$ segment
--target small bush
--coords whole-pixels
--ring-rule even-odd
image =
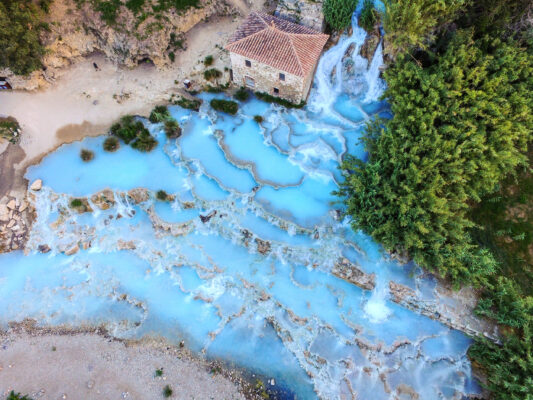
[[[157,377],[161,377],[163,374],[163,368],[159,368],[161,369],[157,369],[155,372],[155,376]]]
[[[191,109],[197,111],[199,110],[201,103],[201,101],[196,99],[192,100],[188,99],[184,97],[179,98],[175,103],[176,104],[183,108],[187,109]]]
[[[328,24],[331,28],[335,30],[340,31],[350,26],[352,16],[358,4],[358,0],[326,0],[323,4],[323,10],[325,19]]]
[[[103,143],[103,147],[105,151],[110,152],[115,152],[120,146],[119,142],[117,138],[113,136],[108,136]]]
[[[80,155],[81,159],[85,162],[87,162],[91,161],[94,157],[94,152],[90,150],[86,149],[82,149],[80,153]]]
[[[211,55],[207,55],[209,56],[206,56],[203,62],[205,66],[211,66],[213,64],[214,60],[213,56]]]
[[[11,117],[6,118],[0,118],[0,138],[4,138],[14,144],[15,144],[19,141],[20,137],[21,130],[17,120]]]
[[[170,119],[171,117],[170,112],[169,112],[167,107],[162,105],[155,107],[150,114],[149,119],[150,122],[154,123],[158,123],[163,122]]]
[[[204,71],[204,78],[209,81],[219,78],[222,76],[222,72],[220,70],[213,68],[209,69]]]
[[[101,19],[109,25],[112,25],[116,23],[117,14],[119,9],[121,5],[121,0],[110,0],[108,1],[102,1],[97,4],[96,9],[97,11],[101,12]]]
[[[219,111],[234,115],[237,113],[238,109],[238,105],[236,102],[228,100],[217,99],[213,99],[210,103],[211,107],[216,110]]]
[[[249,91],[242,87],[235,93],[235,98],[240,101],[246,101],[249,97]]]
[[[173,393],[173,391],[169,385],[166,385],[163,390],[163,395],[165,398],[169,398]]]
[[[371,32],[374,28],[374,27],[378,20],[379,16],[378,12],[375,8],[372,0],[364,0],[363,6],[361,14],[359,18],[359,25],[368,32]]]
[[[254,117],[254,121],[258,123],[259,124],[263,122],[264,120],[264,118],[263,117],[259,115],[255,115]]]
[[[169,52],[168,56],[172,63],[175,61],[175,53],[173,52]]]
[[[131,147],[142,152],[149,152],[155,148],[158,142],[150,135],[148,131],[141,133],[137,138],[132,144]]]
[[[129,9],[135,14],[137,14],[142,10],[145,3],[145,0],[128,0],[125,5]]]
[[[257,98],[266,102],[279,104],[288,108],[300,108],[304,107],[306,103],[303,101],[298,104],[295,104],[288,101],[284,99],[274,96],[270,95],[266,93],[256,92],[255,94]]]
[[[82,206],[83,206],[83,201],[80,199],[76,198],[71,200],[70,205],[73,208],[78,208]]]
[[[181,136],[182,130],[179,124],[176,120],[172,119],[165,122],[165,127],[164,127],[167,138],[177,138]]]
[[[120,122],[115,124],[111,128],[111,134],[120,138],[127,144],[131,143],[131,147],[144,152],[150,151],[157,145],[157,141],[152,137],[141,121],[135,121],[133,116],[128,115],[121,118]]]
[[[20,393],[16,393],[13,391],[11,391],[7,397],[6,400],[33,400],[26,395],[21,395]]]
[[[168,198],[168,194],[163,190],[158,190],[156,194],[156,198],[161,201],[166,201]]]

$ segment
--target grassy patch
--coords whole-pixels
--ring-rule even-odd
[[[96,10],[101,13],[101,19],[109,25],[115,25],[117,17],[121,4],[120,0],[110,0],[108,1],[99,1],[96,6]]]
[[[205,66],[211,66],[213,64],[214,60],[213,56],[211,55],[209,55],[205,57],[203,62]]]
[[[175,119],[171,119],[171,120],[166,121],[164,127],[167,138],[177,138],[181,136],[182,130],[179,124]]]
[[[204,78],[209,81],[222,77],[222,72],[219,70],[215,68],[211,68],[204,71]]]
[[[216,110],[219,111],[234,115],[237,113],[238,109],[238,105],[236,102],[228,100],[218,99],[213,99],[210,103],[211,107]]]
[[[166,106],[161,105],[155,107],[150,114],[149,119],[150,122],[155,123],[165,122],[171,118],[170,112]]]
[[[302,100],[299,104],[295,104],[288,101],[284,99],[270,95],[266,93],[256,92],[255,94],[257,98],[258,98],[263,101],[271,103],[275,103],[284,106],[288,108],[300,108],[304,107],[306,103]]]
[[[183,97],[181,97],[173,102],[177,105],[178,105],[183,108],[187,109],[191,109],[197,111],[199,110],[201,104],[201,100],[194,99],[190,99]]]
[[[82,149],[80,152],[80,156],[81,158],[84,162],[88,162],[94,159],[94,152],[90,150],[86,149]]]

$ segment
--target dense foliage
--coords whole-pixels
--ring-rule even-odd
[[[154,107],[154,108],[151,112],[149,117],[149,121],[153,123],[157,123],[164,122],[168,120],[173,119],[172,118],[169,111],[167,107],[163,105],[161,105]]]
[[[237,113],[238,109],[238,105],[236,102],[228,100],[220,99],[214,99],[210,101],[210,103],[211,107],[216,110],[224,112],[229,114],[234,115]]]
[[[111,134],[123,140],[126,144],[130,144],[131,147],[143,152],[150,151],[157,145],[157,141],[151,136],[148,130],[141,121],[136,120],[133,116],[128,115],[121,118],[120,122],[114,124],[110,130]]]
[[[166,121],[164,125],[165,133],[168,138],[177,138],[181,136],[182,130],[178,122],[174,119],[171,119]]]
[[[373,0],[364,0],[363,5],[359,19],[359,25],[368,32],[372,31],[375,25],[379,19],[379,15],[374,5]]]
[[[359,0],[325,0],[323,4],[323,11],[325,19],[327,23],[331,28],[335,30],[340,31],[346,28],[350,25],[353,13],[357,6]]]
[[[341,193],[348,196],[348,213],[354,217],[354,228],[365,230],[389,250],[405,252],[421,265],[459,282],[478,281],[494,271],[495,264],[487,250],[479,248],[472,243],[468,229],[474,226],[466,215],[470,203],[493,189],[500,180],[517,166],[528,162],[524,153],[533,128],[533,56],[511,44],[485,38],[474,41],[468,31],[455,36],[444,53],[428,55],[428,67],[422,68],[409,56],[400,56],[395,65],[386,72],[388,87],[386,94],[395,117],[382,125],[372,124],[369,128],[368,145],[371,155],[367,164],[349,157],[342,166],[347,173]]]
[[[28,74],[37,69],[41,68],[41,58],[45,51],[40,40],[40,35],[47,25],[41,22],[44,15],[43,9],[30,0],[0,0],[0,68],[9,68],[16,74],[24,75]],[[48,3],[44,1],[43,6],[47,8]]]

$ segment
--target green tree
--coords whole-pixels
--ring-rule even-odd
[[[391,45],[393,54],[407,50],[413,47],[425,48],[427,43],[432,39],[432,31],[440,24],[444,22],[448,22],[452,16],[466,4],[467,0],[384,0],[385,11],[382,17],[383,26],[386,33],[387,42]]]
[[[359,18],[359,25],[368,32],[372,31],[375,25],[379,19],[379,15],[377,11],[374,6],[373,0],[364,0],[362,9],[361,14]]]
[[[367,141],[370,157],[367,164],[349,156],[342,165],[346,179],[339,192],[346,200],[348,214],[353,215],[353,228],[364,230],[390,250],[409,254],[419,265],[451,278],[455,282],[479,282],[495,271],[495,261],[488,251],[473,244],[468,231],[474,225],[467,217],[469,205],[480,200],[481,195],[492,191],[502,178],[527,161],[525,154],[533,127],[533,57],[513,44],[487,38],[474,42],[470,32],[463,32],[456,35],[442,55],[430,54],[428,67],[422,68],[410,57],[402,55],[386,73],[388,88],[385,95],[389,99],[394,117],[388,121],[369,125]]]
[[[0,68],[8,68],[16,74],[22,75],[26,75],[42,67],[41,58],[45,51],[40,41],[40,34],[44,27],[41,21],[44,14],[43,10],[30,0],[0,0]]]
[[[325,0],[323,4],[323,10],[325,19],[328,25],[335,30],[340,31],[350,26],[352,16],[358,4],[358,0]]]

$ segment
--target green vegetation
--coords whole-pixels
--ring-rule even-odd
[[[160,369],[156,369],[155,373],[155,377],[161,377],[163,374],[163,368],[158,368]]]
[[[254,121],[258,123],[258,124],[262,123],[264,119],[263,117],[259,115],[255,115],[254,117]]]
[[[219,70],[215,68],[211,68],[204,71],[204,78],[209,81],[222,77],[222,72]]]
[[[300,108],[304,107],[306,103],[303,100],[301,103],[297,104],[292,103],[284,99],[264,93],[260,92],[254,92],[255,96],[259,99],[266,102],[278,104],[288,108]]]
[[[11,391],[7,397],[6,400],[32,400],[31,398],[26,395],[21,395],[20,393],[16,393],[13,391]]]
[[[367,163],[348,156],[342,166],[345,179],[339,191],[353,220],[353,228],[364,230],[389,250],[410,256],[420,265],[451,281],[457,286],[464,284],[477,286],[482,295],[475,313],[497,321],[502,332],[501,345],[479,337],[468,352],[474,366],[483,370],[493,399],[533,399],[533,393],[533,300],[532,294],[533,222],[533,184],[531,167],[533,130],[533,30],[528,16],[533,8],[531,2],[522,0],[448,0],[436,2],[431,0],[387,0],[382,18],[389,45],[385,49],[392,61],[384,75],[388,87],[384,96],[392,107],[393,119],[374,121],[368,125],[364,142],[369,154]]]
[[[117,16],[119,12],[121,5],[121,0],[109,0],[105,1],[96,1],[96,10],[101,13],[101,19],[109,25],[112,25],[116,23]]]
[[[182,130],[179,124],[175,119],[171,119],[171,120],[166,121],[164,127],[167,138],[177,138],[181,136]]]
[[[205,66],[211,66],[213,64],[214,60],[213,56],[211,55],[209,55],[205,57],[203,62]]]
[[[359,25],[363,28],[368,32],[371,32],[376,24],[379,20],[379,15],[377,11],[374,6],[373,0],[364,0],[362,10],[359,19]]]
[[[80,199],[76,198],[71,200],[70,205],[73,208],[79,208],[83,206],[83,201]]]
[[[163,396],[166,398],[172,397],[173,391],[169,385],[166,385],[163,390]]]
[[[112,136],[108,136],[103,143],[103,147],[105,151],[110,152],[115,152],[120,146],[119,140],[116,137]]]
[[[359,0],[325,0],[323,4],[323,10],[325,19],[328,25],[334,30],[341,31],[350,26],[351,20],[353,13],[357,6]]]
[[[250,94],[248,90],[243,87],[242,87],[238,89],[234,96],[237,100],[242,101],[246,101],[249,97]]]
[[[234,115],[237,113],[238,109],[238,105],[236,102],[228,100],[218,99],[213,99],[210,103],[211,107],[216,110],[224,112],[229,114]]]
[[[187,109],[191,109],[197,111],[199,110],[201,104],[201,100],[193,99],[188,99],[184,97],[180,97],[179,99],[174,101],[174,104],[178,105],[183,108]]]
[[[136,121],[133,116],[128,115],[121,118],[120,122],[114,124],[111,128],[111,134],[123,140],[126,144],[130,144],[132,148],[145,152],[151,151],[157,145],[157,141],[152,137],[141,121]]]
[[[80,156],[81,158],[84,162],[88,162],[94,159],[94,152],[90,150],[86,149],[82,149],[80,152]]]
[[[15,144],[19,141],[21,129],[17,121],[11,117],[6,118],[0,118],[0,138],[5,139],[14,144]]]
[[[162,105],[159,105],[154,108],[151,112],[149,117],[149,121],[153,123],[157,123],[164,122],[172,118],[169,111],[167,107]]]
[[[145,4],[145,0],[127,0],[125,6],[129,9],[135,14],[137,14],[141,12]]]
[[[48,3],[44,3],[42,8],[37,5],[34,1],[28,0],[0,0],[0,68],[8,68],[16,74],[22,75],[26,75],[42,67],[41,58],[44,54],[45,50],[40,40],[41,33],[46,29],[46,25],[42,21],[45,15]]]
[[[163,190],[158,190],[156,194],[156,198],[161,201],[165,201],[168,200],[168,194]],[[158,376],[157,373],[158,369],[156,372],[156,376]],[[161,372],[162,374],[162,371]]]

